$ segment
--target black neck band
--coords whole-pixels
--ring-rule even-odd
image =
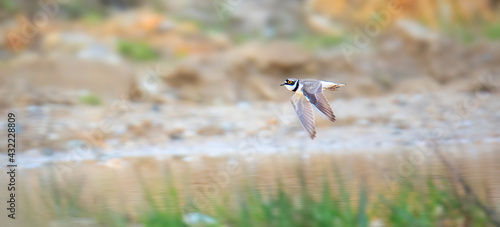
[[[291,91],[296,92],[299,86],[299,80],[296,81],[296,85],[295,88]]]

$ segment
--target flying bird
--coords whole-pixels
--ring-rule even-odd
[[[311,104],[315,106],[327,119],[333,122],[335,121],[335,116],[328,101],[322,91],[327,89],[335,92],[339,87],[347,85],[345,84],[339,84],[331,82],[311,79],[300,79],[290,78],[283,81],[285,82],[279,86],[284,86],[289,90],[295,92],[291,99],[291,102],[297,114],[302,125],[313,140],[316,136],[314,117]]]

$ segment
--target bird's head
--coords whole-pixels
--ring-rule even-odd
[[[296,86],[296,82],[297,84],[298,79],[292,78],[288,78],[290,79],[286,79],[283,84],[279,85],[281,86],[285,86],[288,90],[293,91]]]

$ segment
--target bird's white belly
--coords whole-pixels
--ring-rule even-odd
[[[299,83],[299,86],[295,93],[296,93],[304,95],[302,91],[303,85]]]

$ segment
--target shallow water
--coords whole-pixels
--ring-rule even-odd
[[[19,168],[18,212],[22,220],[48,224],[57,219],[57,200],[74,196],[75,201],[80,201],[86,209],[101,210],[109,210],[127,214],[134,222],[147,206],[145,195],[145,190],[151,193],[151,197],[158,200],[168,194],[168,185],[175,185],[179,193],[181,207],[187,212],[193,203],[203,209],[210,210],[207,198],[221,201],[225,198],[233,198],[244,189],[244,185],[255,185],[264,196],[275,193],[278,186],[278,178],[289,193],[298,193],[304,183],[313,194],[319,195],[325,179],[336,179],[334,171],[338,170],[349,191],[356,195],[364,185],[372,195],[382,193],[389,197],[399,182],[410,181],[424,184],[424,176],[433,175],[436,179],[445,178],[449,175],[435,154],[414,146],[391,151],[339,153],[318,151],[246,155],[233,155],[213,157],[199,155],[191,156],[182,156],[162,155],[139,157],[120,157],[99,161],[90,159],[72,163],[46,163],[34,168]],[[498,143],[454,145],[442,145],[440,149],[448,161],[453,164],[475,190],[477,194],[491,206],[500,207],[500,154],[497,149]],[[305,182],[301,182],[300,173],[304,176]],[[355,196],[351,200],[357,201]]]

